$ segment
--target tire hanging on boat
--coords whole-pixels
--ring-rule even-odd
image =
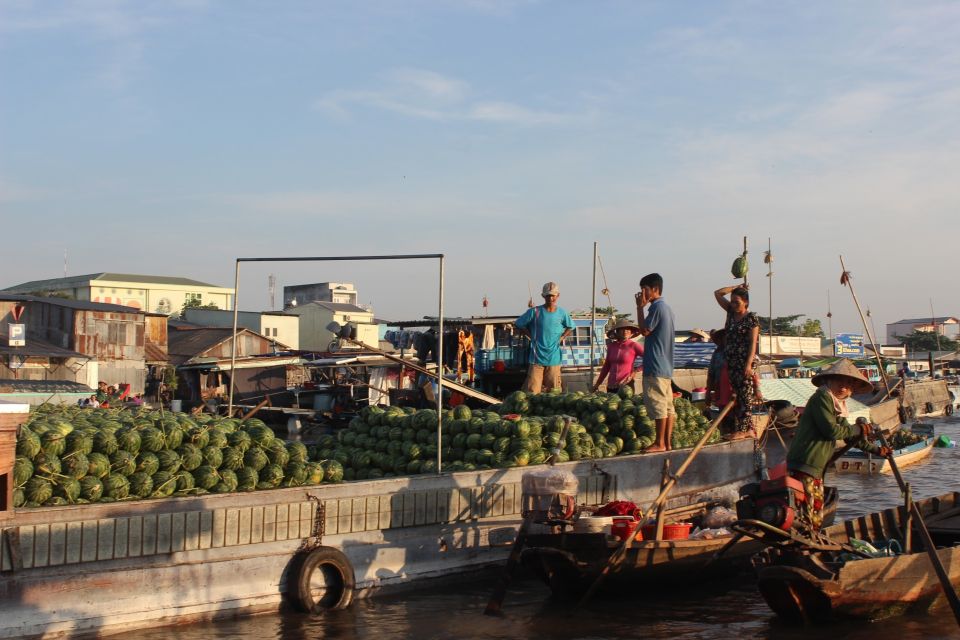
[[[952,416],[954,412],[954,407],[952,403],[948,403],[945,407],[944,410],[944,414],[947,416]]]
[[[296,599],[298,607],[309,613],[320,613],[325,610],[342,609],[349,607],[352,602],[355,585],[355,577],[353,568],[348,558],[338,549],[323,546],[306,553],[299,564],[296,574]]]

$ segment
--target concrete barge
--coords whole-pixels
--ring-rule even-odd
[[[533,467],[416,476],[242,493],[0,511],[0,638],[106,634],[141,628],[277,610],[287,597],[302,596],[303,585],[317,582],[314,575],[305,575],[304,553],[316,549],[340,555],[346,563],[340,582],[327,580],[326,591],[350,591],[333,595],[333,602],[346,603],[351,598],[503,562],[521,520],[521,476]],[[669,456],[673,468],[679,466],[688,450],[558,464],[579,477],[579,503],[593,504],[624,498],[645,506],[658,495],[664,458]],[[759,459],[751,439],[706,446],[691,465],[668,507],[698,502],[704,492],[755,480]]]

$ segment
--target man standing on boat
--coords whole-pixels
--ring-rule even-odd
[[[575,326],[568,312],[558,306],[559,288],[555,282],[547,282],[542,289],[543,305],[530,308],[514,322],[520,333],[531,339],[528,373],[523,388],[527,393],[540,393],[542,389],[550,390],[560,388],[561,343],[573,330]]]
[[[658,452],[671,450],[672,434],[676,416],[673,400],[672,381],[675,337],[674,326],[675,319],[672,311],[662,299],[663,278],[658,274],[652,273],[643,277],[640,282],[641,291],[635,295],[640,333],[645,336],[643,368],[643,399],[649,416],[656,422],[656,441],[645,451]],[[649,303],[649,309],[645,317],[643,310]]]
[[[806,499],[799,514],[802,521],[813,531],[819,530],[822,524],[823,493],[823,476],[833,456],[836,440],[845,440],[863,451],[890,458],[892,452],[891,448],[878,446],[868,441],[873,428],[868,422],[849,423],[846,400],[855,393],[863,393],[872,389],[871,384],[849,359],[842,358],[812,378],[811,382],[819,388],[808,401],[787,454],[787,469],[790,476],[803,483]]]

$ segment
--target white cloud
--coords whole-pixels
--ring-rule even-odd
[[[532,109],[525,106],[505,101],[474,100],[471,86],[464,81],[424,69],[404,68],[391,71],[385,75],[377,88],[356,90],[350,89],[336,89],[328,92],[314,102],[314,107],[338,117],[349,116],[354,107],[369,107],[420,119],[454,121],[471,121],[523,125],[552,125],[570,121],[575,118],[572,114]]]

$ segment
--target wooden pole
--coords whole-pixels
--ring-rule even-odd
[[[867,323],[853,287],[850,274],[846,269],[843,259],[841,254],[840,259],[842,269],[841,284],[849,287],[854,302],[859,314],[866,333],[874,352],[881,378],[888,393],[892,390],[891,389],[883,365],[879,349]]]
[[[938,554],[923,517],[916,503],[910,498],[909,503],[909,510],[914,519],[926,550],[936,573],[940,581],[943,591],[956,619],[958,626],[960,626],[960,599],[954,589]],[[887,460],[902,492],[911,497],[909,485],[905,483],[894,457],[892,456]],[[885,437],[880,432],[879,439],[884,446],[889,446]],[[905,553],[910,552],[905,548]]]
[[[592,288],[591,307],[591,320],[590,343],[590,384],[593,385],[595,381],[596,371],[595,363],[596,319],[596,278],[597,256],[597,244],[596,240],[593,244]]]
[[[656,513],[661,505],[665,503],[669,493],[677,483],[722,421],[735,405],[735,401],[730,401],[721,411],[708,428],[674,475],[670,476],[667,482],[662,488],[658,496],[648,509],[644,511],[644,518],[638,526],[637,530],[649,522],[651,514]],[[615,565],[619,564],[632,546],[634,536],[628,536],[610,557],[605,565],[578,603],[575,608],[583,606],[594,594]]]

